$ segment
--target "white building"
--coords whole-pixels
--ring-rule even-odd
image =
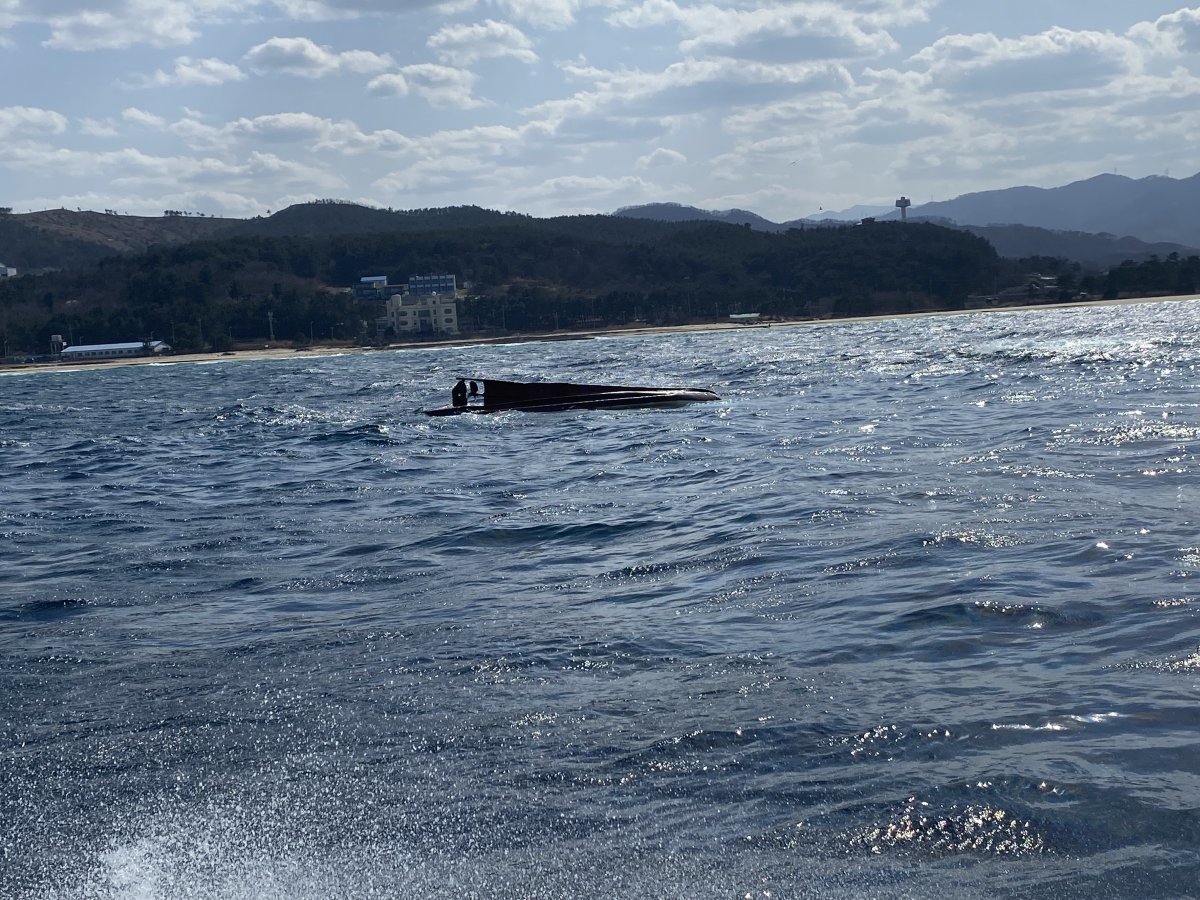
[[[0,263],[0,278],[10,277],[14,277],[18,274],[16,268],[6,266],[2,263]]]
[[[417,295],[406,293],[389,297],[385,304],[387,326],[397,335],[409,333],[457,335],[459,333],[455,295],[434,293]]]
[[[75,361],[97,361],[111,359],[156,356],[171,352],[171,347],[162,341],[144,341],[105,344],[65,346],[61,351],[61,358],[64,362]]]

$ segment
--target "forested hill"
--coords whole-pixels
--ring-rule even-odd
[[[27,213],[0,212],[0,261],[23,272],[37,272],[48,269],[69,269],[92,265],[113,254],[140,253],[154,248],[229,237],[322,239],[336,236],[371,235],[502,227],[516,223],[546,227],[574,234],[629,240],[662,234],[667,223],[599,216],[541,219],[469,206],[407,210],[380,209],[342,201],[326,200],[294,205],[264,217],[245,219],[221,218],[168,211],[161,218],[58,209]]]
[[[617,325],[638,321],[663,324],[722,321],[732,312],[753,311],[776,316],[831,316],[961,307],[968,294],[993,287],[1000,263],[989,243],[973,235],[933,225],[886,223],[770,234],[735,225],[641,221],[599,216],[543,220],[466,208],[406,215],[369,209],[376,230],[354,230],[355,224],[336,220],[359,213],[316,205],[287,212],[309,228],[314,217],[324,221],[318,235],[256,236],[254,228],[278,227],[279,219],[237,223],[238,235],[154,247],[138,255],[110,256],[96,265],[0,282],[0,309],[9,346],[40,353],[54,332],[78,343],[138,339],[151,335],[173,341],[178,350],[265,339],[272,329],[279,340],[371,339],[382,304],[356,301],[347,289],[367,275],[386,275],[392,283],[404,283],[412,273],[453,273],[470,296],[460,304],[460,325],[467,334],[492,334]],[[409,223],[405,229],[386,227],[399,219]]]
[[[141,252],[152,246],[174,244],[209,238],[224,233],[239,224],[241,220],[174,214],[157,217],[129,216],[108,212],[79,211],[54,209],[28,213],[0,213],[0,261],[23,272],[72,268],[93,264],[106,257],[119,253]]]

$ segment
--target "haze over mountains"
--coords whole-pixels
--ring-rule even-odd
[[[1194,255],[1200,247],[1200,174],[1182,179],[1159,176],[1137,179],[1107,174],[1055,188],[1017,187],[963,195],[951,200],[912,205],[908,213],[910,219],[927,219],[964,228],[992,242],[1002,256],[1023,257],[1032,255],[1061,256],[1086,264],[1109,267],[1124,260],[1176,253]],[[898,210],[886,207],[857,207],[841,212],[823,212],[777,224],[746,210],[708,211],[672,204],[653,204],[617,210],[617,215],[678,221],[699,219],[720,221],[774,231],[823,223],[855,222],[869,216],[884,219],[900,218]]]

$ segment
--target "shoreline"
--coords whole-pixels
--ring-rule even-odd
[[[640,336],[660,334],[699,333],[746,330],[752,328],[786,328],[837,325],[929,317],[1022,312],[1093,307],[1193,301],[1200,300],[1200,294],[1128,298],[973,308],[958,310],[937,310],[826,319],[801,319],[757,323],[752,325],[724,322],[669,326],[619,327],[580,331],[516,334],[494,337],[473,337],[417,342],[397,342],[377,347],[353,346],[271,347],[241,350],[178,354],[156,357],[136,357],[88,362],[66,363],[62,362],[0,363],[0,374],[15,374],[83,371],[133,365],[166,365],[313,357],[393,351],[539,342],[586,340],[605,337]]]

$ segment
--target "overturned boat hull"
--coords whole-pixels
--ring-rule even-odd
[[[482,402],[424,410],[425,415],[440,416],[518,411],[529,412],[553,412],[580,409],[674,408],[692,403],[719,400],[719,395],[707,389],[576,384],[557,382],[518,382],[482,378],[483,389]]]

